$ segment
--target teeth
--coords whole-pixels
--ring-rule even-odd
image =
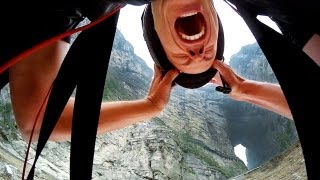
[[[199,12],[190,12],[192,13],[187,13],[180,16],[182,18],[188,17],[191,16],[195,15]]]
[[[179,32],[180,36],[184,39],[189,40],[191,41],[200,39],[205,33],[205,28],[206,27],[202,26],[201,32],[197,34],[190,36],[185,34],[181,32]]]

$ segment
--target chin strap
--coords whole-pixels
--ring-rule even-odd
[[[222,86],[218,86],[216,87],[216,91],[217,91],[221,92],[225,94],[229,94],[232,90],[230,86],[226,82],[223,78],[220,72],[218,72],[222,83]],[[224,58],[223,56],[221,62],[224,62]]]

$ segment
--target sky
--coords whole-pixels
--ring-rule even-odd
[[[235,145],[234,149],[236,156],[240,158],[245,164],[246,166],[248,165],[245,151],[247,149],[241,144],[240,144],[236,146]]]
[[[222,0],[214,0],[214,4],[217,11],[221,20],[224,31],[225,41],[225,48],[224,52],[225,62],[228,64],[231,56],[236,53],[240,50],[242,46],[256,42],[254,37],[245,23],[241,17],[228,5]],[[135,53],[139,56],[146,61],[147,65],[153,70],[153,62],[143,37],[143,34],[141,24],[141,16],[145,6],[136,6],[128,5],[121,9],[118,24],[118,28],[122,33],[127,40],[133,45]],[[245,150],[244,146],[240,146],[235,149],[236,155],[246,163]],[[275,24],[269,19],[265,17],[260,16],[258,19],[278,31],[279,31]]]

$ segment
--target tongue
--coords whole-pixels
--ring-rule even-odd
[[[197,14],[197,15],[182,18],[178,18],[176,21],[175,26],[177,31],[187,35],[190,36],[197,34],[201,32],[202,24],[201,18],[200,15]]]

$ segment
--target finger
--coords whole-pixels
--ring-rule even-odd
[[[155,64],[154,65],[154,74],[153,83],[157,83],[157,84],[161,81],[162,77],[162,73],[159,66]]]
[[[170,85],[171,88],[171,85],[175,78],[179,75],[179,71],[175,69],[173,70],[168,71],[162,80],[162,82],[161,82],[163,86]]]
[[[222,67],[221,67],[223,63],[219,60],[215,59],[213,62],[212,67],[218,70],[219,72],[220,70]]]
[[[154,74],[153,79],[152,81],[149,89],[149,93],[156,91],[154,90],[158,88],[159,83],[160,83],[162,78],[161,78],[162,76],[160,70],[160,69],[155,63],[154,66]]]
[[[221,85],[222,84],[221,79],[219,73],[216,73],[214,77],[210,80],[210,82],[217,85]]]
[[[212,67],[216,69],[223,75],[229,72],[230,71],[230,67],[225,64],[222,62],[218,60],[215,60],[213,63]]]
[[[171,70],[169,71],[168,71],[160,83],[158,87],[158,89],[157,93],[159,96],[160,97],[168,97],[170,93],[170,92],[173,87],[172,85],[175,78],[179,75],[179,71],[177,70]]]
[[[154,72],[155,76],[162,76],[162,74],[160,70],[160,67],[158,65],[154,64]]]

